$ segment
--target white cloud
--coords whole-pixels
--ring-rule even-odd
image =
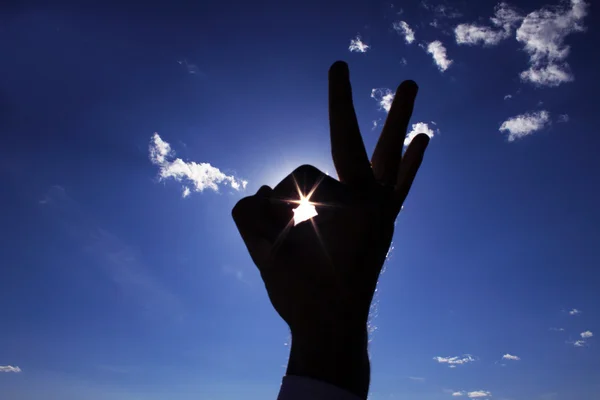
[[[575,309],[570,310],[569,313],[571,315],[578,315],[582,313],[583,312],[579,310],[574,308]]]
[[[415,38],[415,33],[405,21],[398,21],[393,23],[393,29],[404,36],[406,43],[410,44],[414,42]]]
[[[363,42],[360,36],[356,36],[356,38],[352,39],[350,42],[349,48],[348,48],[350,52],[354,52],[365,53],[370,49],[370,46]]]
[[[421,133],[425,133],[426,134],[431,138],[433,138],[434,134],[434,130],[430,128],[427,123],[419,122],[412,125],[412,129],[407,135],[404,141],[404,146],[408,146],[415,136]]]
[[[586,343],[584,340],[578,340],[574,342],[573,341],[573,345],[576,347],[584,347]]]
[[[151,139],[149,150],[149,155],[151,162],[159,167],[159,177],[161,180],[172,178],[179,182],[185,181],[191,185],[193,190],[197,192],[201,192],[206,189],[210,189],[215,191],[219,191],[219,185],[227,184],[236,190],[245,189],[248,182],[231,175],[227,175],[215,167],[208,163],[185,162],[179,158],[173,159],[174,153],[168,143],[162,140],[158,133],[154,133]],[[184,186],[183,193],[183,197],[187,197],[190,190],[188,186]]]
[[[461,397],[466,395],[468,397],[473,399],[476,398],[481,398],[492,397],[492,396],[491,392],[483,390],[478,390],[469,392],[464,390],[462,391],[456,391],[452,392],[452,396],[455,397]]]
[[[564,83],[573,81],[574,77],[571,72],[569,66],[565,63],[561,65],[551,63],[545,66],[539,67],[532,66],[527,70],[521,72],[520,76],[522,80],[531,82],[540,86],[547,86],[554,87]]]
[[[403,57],[400,62],[401,65],[407,65],[407,61],[406,58]]]
[[[583,19],[587,14],[588,4],[583,0],[571,0],[569,9],[563,4],[552,7],[544,7],[527,15],[518,29],[516,36],[517,41],[523,44],[525,50],[530,56],[530,68],[520,74],[521,79],[542,86],[556,86],[574,79],[566,60],[570,51],[570,46],[564,44],[565,38],[572,33],[584,31]]]
[[[523,19],[519,14],[506,3],[500,3],[495,8],[495,16],[490,18],[492,23],[497,29],[492,28],[487,26],[483,26],[475,24],[459,24],[454,31],[457,44],[493,46],[498,44],[503,40],[509,38],[514,27],[519,21]]]
[[[184,186],[183,188],[182,197],[184,198],[188,197],[191,193],[190,189],[188,188],[190,187]]]
[[[380,110],[384,110],[388,113],[390,109],[395,95],[391,89],[385,88],[376,88],[372,89],[371,96],[379,104]]]
[[[413,381],[422,383],[425,382],[425,378],[421,377],[411,377],[413,376],[407,378]]]
[[[506,355],[503,355],[502,359],[511,360],[517,361],[520,360],[520,357],[514,355],[508,354],[504,354]]]
[[[564,331],[564,328],[551,328],[548,330],[553,331],[560,331],[560,332]]]
[[[472,391],[467,393],[467,396],[470,398],[475,398],[490,397],[492,396],[491,392],[483,390],[478,390],[476,391]]]
[[[0,366],[0,372],[4,372],[11,373],[9,372],[15,373],[19,373],[23,371],[17,366],[5,365],[7,366]]]
[[[471,45],[482,44],[486,46],[491,46],[496,45],[508,37],[505,31],[496,31],[488,27],[471,24],[460,24],[455,29],[454,33],[457,44],[464,44]]]
[[[540,86],[557,86],[563,83],[572,81],[574,77],[566,60],[569,54],[570,46],[564,44],[565,38],[572,33],[585,31],[583,20],[587,15],[588,4],[583,0],[571,0],[568,7],[565,2],[555,6],[546,6],[534,11],[523,17],[506,3],[500,3],[495,8],[495,14],[490,20],[494,27],[484,26],[476,24],[461,24],[455,27],[455,39],[458,44],[493,46],[510,37],[515,27],[520,23],[516,33],[516,40],[524,46],[524,50],[529,54],[529,68],[520,73],[520,78],[524,81]]]
[[[455,367],[457,365],[462,365],[467,363],[477,361],[470,355],[466,354],[461,357],[460,356],[450,357],[441,357],[439,356],[432,358],[439,363],[447,364],[451,367]]]
[[[505,31],[509,30],[523,20],[523,16],[519,13],[513,8],[505,2],[501,2],[495,6],[494,11],[494,17],[490,18],[491,22],[496,26],[501,27],[505,29]]]
[[[436,41],[429,43],[427,47],[427,52],[432,55],[435,63],[438,67],[441,72],[443,72],[447,70],[453,62],[452,60],[448,59],[447,54],[446,48],[444,46],[441,41],[437,40]]]
[[[542,111],[524,114],[513,117],[503,122],[499,130],[508,132],[508,140],[512,142],[513,141],[529,135],[543,128],[550,123],[549,113],[543,109]]]
[[[561,123],[565,123],[569,121],[570,119],[569,115],[567,114],[562,114],[558,116],[558,122]]]
[[[585,339],[593,337],[593,333],[592,332],[588,330],[588,331],[583,332],[579,335],[584,339]]]
[[[162,140],[163,139],[156,132],[152,137],[151,144],[149,148],[150,158],[151,162],[158,165],[166,163],[166,157],[171,156],[172,152],[170,144]]]
[[[504,96],[504,100],[507,100],[512,98],[513,96],[509,94],[508,94]]]

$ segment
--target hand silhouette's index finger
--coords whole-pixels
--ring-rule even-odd
[[[349,72],[347,64],[341,61],[336,61],[329,70],[329,113],[332,157],[340,181],[353,185],[361,186],[369,183],[373,180],[373,176],[368,158],[360,132],[352,100],[352,92],[349,77]]]
[[[414,103],[418,90],[417,84],[413,80],[408,80],[401,83],[397,90],[390,110],[381,134],[372,157],[372,162],[373,172],[376,180],[382,183],[392,185],[396,183],[399,168],[402,157],[402,151],[409,121],[413,111]]]

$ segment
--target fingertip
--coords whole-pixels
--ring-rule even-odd
[[[418,133],[412,140],[409,145],[409,148],[412,148],[411,153],[418,153],[422,155],[423,155],[427,148],[430,141],[430,136],[424,133]],[[407,153],[408,151],[410,149],[407,149]]]
[[[418,133],[413,140],[413,142],[418,141],[416,142],[422,145],[422,146],[427,147],[431,139],[431,138],[428,134],[422,133]]]
[[[267,185],[262,185],[256,193],[255,196],[260,197],[266,198],[270,197],[271,194],[273,190]]]
[[[418,92],[419,88],[417,84],[414,80],[405,80],[398,86],[397,91],[398,92],[403,91],[401,92],[412,93],[416,96],[417,92]]]
[[[349,76],[349,68],[347,63],[343,61],[339,60],[332,64],[329,70],[329,75],[330,77],[335,76]]]

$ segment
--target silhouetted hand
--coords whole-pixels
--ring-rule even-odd
[[[320,379],[346,389],[366,399],[369,383],[369,364],[367,352],[367,319],[378,278],[392,239],[395,221],[423,158],[429,139],[425,134],[417,135],[402,157],[403,144],[418,88],[414,81],[405,81],[399,87],[370,163],[361,137],[353,105],[347,64],[336,61],[329,70],[329,110],[332,154],[339,181],[308,165],[299,167],[273,189],[263,185],[255,195],[240,200],[234,208],[232,214],[252,258],[259,269],[274,308],[289,325],[292,335],[292,347],[287,373]],[[293,211],[301,195],[307,196],[319,215],[294,226]]]

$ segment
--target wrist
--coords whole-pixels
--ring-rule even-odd
[[[287,375],[302,376],[326,382],[351,392],[362,398],[366,399],[368,392],[370,377],[370,366],[367,347],[368,341],[367,325],[356,328],[349,328],[320,326],[308,332],[292,332],[292,343],[287,371]]]

